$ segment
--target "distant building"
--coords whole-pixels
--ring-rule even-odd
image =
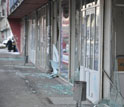
[[[2,41],[7,39],[8,37],[12,36],[12,33],[7,19],[8,13],[7,9],[9,6],[7,2],[9,1],[6,0],[0,0],[0,42],[2,42]]]

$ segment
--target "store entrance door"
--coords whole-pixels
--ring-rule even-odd
[[[81,13],[82,14],[81,21],[81,54],[80,74],[80,80],[82,81],[86,81],[87,83],[87,97],[90,101],[95,102],[99,100],[99,90],[100,92],[99,83],[100,79],[99,78],[100,73],[99,72],[99,65],[100,53],[99,49],[100,45],[99,41],[100,39],[100,32],[99,34],[100,29],[99,16],[100,13],[99,8],[100,10],[99,6],[96,5],[95,1],[90,3],[84,4],[86,6],[82,6]]]

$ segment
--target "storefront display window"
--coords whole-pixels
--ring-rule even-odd
[[[32,19],[32,39],[33,41],[31,45],[31,48],[35,50],[35,43],[36,45],[35,40],[36,35],[35,37],[36,33],[36,21],[35,17],[33,18]]]
[[[82,54],[81,52],[82,57],[82,61],[81,61],[83,66],[85,66],[87,68],[98,71],[98,64],[99,48],[99,27],[100,29],[99,24],[99,7],[93,7],[91,6],[95,6],[95,0],[90,0],[92,1],[87,1],[86,3],[85,1],[81,4],[83,4],[82,9],[82,28],[81,28],[83,32],[82,33],[82,45],[81,49],[82,51],[81,50]]]
[[[86,40],[85,42],[86,34],[86,23],[85,19],[86,21],[85,16],[85,11],[83,11],[82,14],[82,18],[81,22],[82,20],[81,32],[82,36],[81,37],[81,45],[82,43],[81,48],[81,65],[85,65],[85,51],[83,50],[86,50],[85,47],[86,42],[85,44]]]
[[[61,3],[61,68],[60,73],[61,71],[61,76],[65,78],[66,79],[68,79],[69,67],[69,45],[70,31],[70,27],[69,29],[70,24],[68,23],[70,23],[69,19],[70,21],[69,12],[69,0],[62,0]]]
[[[38,45],[37,49],[38,48],[37,56],[38,54],[38,58],[37,61],[38,59],[38,63],[40,67],[41,68],[45,68],[46,64],[46,59],[47,45],[47,35],[46,20],[47,20],[46,17],[46,7],[42,8],[38,11],[38,40],[37,47]]]
[[[88,14],[86,17],[86,23],[87,31],[86,29],[87,34],[86,41],[86,67],[89,68],[90,68],[90,16]]]
[[[74,66],[75,64],[74,68],[75,66],[74,75],[74,80],[79,80],[79,74],[80,76],[79,71],[80,57],[80,40],[81,42],[80,34],[81,30],[80,32],[80,7],[81,3],[80,5],[81,1],[79,0],[74,1],[76,2],[75,5],[75,44],[74,42],[75,46],[75,50],[74,53],[75,57]]]
[[[99,31],[100,25],[99,15],[100,13],[99,12],[100,8],[98,6],[96,9],[96,31],[95,42],[94,41],[95,45],[94,49],[95,47],[94,56],[95,56],[94,61],[94,69],[97,70],[98,70],[98,63],[99,49],[99,35],[100,29]]]
[[[28,26],[27,24],[28,28],[28,45],[31,47],[28,48],[29,56],[29,60],[33,63],[35,64],[36,56],[36,47],[35,43],[37,42],[35,42],[36,38],[35,40],[36,35],[35,37],[36,33],[36,15],[37,14],[33,13],[29,16],[28,22]]]

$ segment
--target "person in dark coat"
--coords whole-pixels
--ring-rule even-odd
[[[12,42],[10,38],[9,41],[7,43],[8,51],[11,52],[12,48]]]
[[[12,43],[13,48],[13,52],[16,52],[16,42],[14,40]]]

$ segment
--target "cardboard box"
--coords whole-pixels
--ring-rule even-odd
[[[117,58],[118,66],[118,71],[124,71],[124,57],[119,57]]]

